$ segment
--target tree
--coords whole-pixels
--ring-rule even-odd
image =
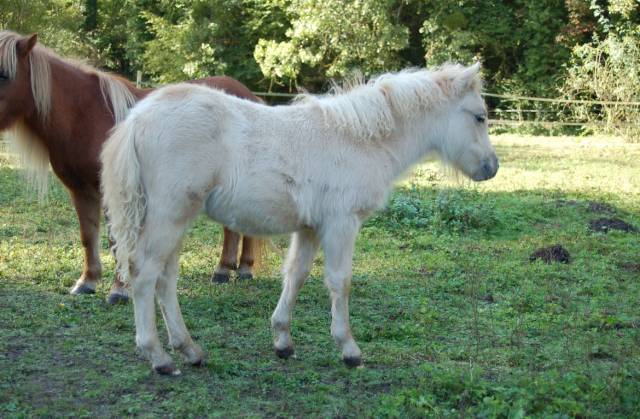
[[[39,41],[64,54],[82,57],[87,50],[80,37],[80,24],[83,20],[81,12],[82,8],[79,0],[0,0],[0,28],[12,30],[23,34],[32,33],[38,33]]]
[[[604,8],[593,2],[591,8],[598,23],[598,28],[592,32],[593,36],[590,41],[573,48],[571,60],[566,65],[566,78],[561,90],[568,98],[616,102],[640,102],[640,25],[640,4],[627,0],[612,1]],[[597,123],[599,131],[621,135],[629,140],[640,141],[640,105],[635,106],[611,104],[594,105],[590,104],[578,104],[571,107],[571,116],[580,120]]]
[[[264,38],[260,39],[255,47],[254,56],[263,74],[273,82],[286,82],[290,89],[293,84],[301,84],[310,89],[316,89],[322,86],[327,78],[344,76],[356,69],[366,75],[402,67],[400,53],[408,44],[408,29],[402,25],[391,22],[390,11],[395,2],[384,0],[357,0],[353,1],[331,0],[293,0],[287,10],[291,20],[291,26],[285,33],[286,39],[281,41]]]
[[[287,19],[284,12],[289,0],[217,0],[207,1],[183,1],[183,7],[177,8],[182,12],[169,18],[165,9],[158,13],[142,12],[154,37],[146,45],[143,57],[145,71],[149,72],[157,81],[164,82],[181,80],[218,74],[227,74],[241,80],[252,87],[257,87],[264,77],[253,58],[253,47],[261,37],[283,37]]]

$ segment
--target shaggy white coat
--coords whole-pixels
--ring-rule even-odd
[[[104,199],[116,244],[116,259],[122,278],[129,279],[133,288],[138,344],[159,372],[177,372],[159,343],[155,327],[154,292],[158,297],[173,346],[181,350],[189,362],[200,363],[203,356],[184,326],[175,294],[179,246],[186,227],[203,207],[210,217],[236,231],[251,235],[294,234],[285,265],[283,292],[272,318],[277,353],[285,357],[292,352],[290,327],[292,307],[320,244],[325,252],[325,281],[332,297],[332,333],[348,365],[360,364],[360,351],[351,334],[348,319],[348,299],[351,276],[351,263],[356,235],[364,218],[382,206],[396,178],[431,152],[475,180],[489,179],[498,169],[497,159],[488,138],[485,107],[480,95],[479,65],[470,67],[448,66],[436,71],[421,70],[382,75],[371,82],[322,97],[305,96],[288,106],[270,107],[236,98],[209,88],[191,85],[177,85],[160,89],[134,107],[124,123],[118,126],[102,151]]]

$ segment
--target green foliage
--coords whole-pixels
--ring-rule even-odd
[[[208,38],[218,30],[215,22],[196,22],[193,18],[193,13],[188,12],[187,16],[175,24],[171,24],[161,17],[148,13],[143,14],[149,24],[150,30],[154,35],[154,39],[149,41],[143,56],[144,67],[147,72],[153,75],[155,80],[162,83],[174,82],[189,79],[205,77],[212,74],[224,74],[226,68],[225,63],[218,58],[219,53]]]
[[[42,41],[63,54],[87,58],[98,65],[133,78],[142,70],[144,81],[162,83],[220,74],[236,77],[255,90],[290,91],[299,86],[312,91],[326,90],[328,78],[342,78],[356,71],[366,76],[410,66],[438,65],[446,61],[482,61],[488,90],[515,94],[598,98],[602,96],[622,97],[618,94],[590,91],[578,85],[590,75],[584,68],[595,65],[638,75],[635,60],[623,66],[622,61],[604,59],[618,50],[630,55],[638,41],[639,7],[636,0],[585,1],[581,0],[519,0],[514,2],[467,0],[453,2],[444,0],[161,0],[68,0],[0,0],[0,26],[23,32],[39,32]],[[490,99],[490,107],[510,110],[517,105],[529,113],[519,119],[541,121],[575,117],[573,111],[564,107],[524,102],[520,104]],[[601,119],[612,119],[618,125],[630,118],[613,113]],[[636,85],[628,84],[615,89],[636,92]],[[499,119],[515,119],[513,115],[502,113]]]
[[[417,416],[440,417],[453,417],[468,416],[488,418],[501,417],[516,418],[533,417],[581,417],[594,415],[593,405],[602,404],[608,396],[602,393],[604,387],[593,383],[587,373],[575,374],[576,373],[561,374],[556,370],[542,372],[532,377],[515,371],[498,384],[487,377],[487,373],[478,368],[471,368],[454,364],[443,365],[425,364],[416,389],[403,392],[388,399],[388,408],[396,413],[409,412]],[[617,379],[628,381],[631,386],[638,388],[634,374],[624,370]]]
[[[80,33],[82,18],[81,0],[0,0],[0,29],[9,29],[23,33],[38,32],[40,41],[63,54],[81,57],[87,52],[88,48],[83,44]]]
[[[491,68],[490,75],[498,78],[510,75],[515,71],[513,56],[515,51],[511,50],[518,44],[513,38],[517,23],[515,7],[499,1],[466,0],[459,2],[449,2],[437,0],[425,2],[424,8],[430,11],[427,17],[424,21],[420,30],[424,47],[426,63],[430,65],[438,65],[448,61],[470,63],[477,60],[481,60],[486,68]]]
[[[475,231],[486,232],[498,226],[498,217],[493,202],[480,195],[477,191],[469,190],[446,189],[427,193],[415,185],[408,189],[404,189],[392,195],[385,211],[382,215],[373,219],[371,223],[380,223],[391,228],[426,228],[436,233],[461,234]]]
[[[141,12],[153,37],[146,44],[142,62],[144,69],[156,81],[164,83],[219,74],[227,74],[237,78],[251,86],[256,86],[263,77],[253,57],[253,47],[261,36],[280,36],[286,23],[283,12],[288,0],[277,0],[263,1],[253,0],[217,1],[188,0],[154,13],[146,11]]]
[[[389,12],[393,2],[389,0],[361,0],[350,2],[339,0],[293,0],[287,10],[290,17],[291,26],[286,32],[287,40],[279,42],[271,39],[260,39],[256,47],[254,55],[264,75],[274,81],[303,82],[305,86],[322,86],[328,77],[343,77],[356,70],[366,75],[399,68],[399,52],[407,46],[408,32],[406,28],[391,21]]]
[[[609,7],[610,18],[605,17],[603,9],[595,8],[595,12],[603,26],[607,29],[603,39],[597,36],[590,42],[574,47],[572,58],[567,65],[567,75],[562,90],[568,98],[618,102],[640,102],[640,28],[632,22],[640,22],[640,4],[635,2],[620,1],[612,3]],[[593,130],[606,133],[615,133],[633,141],[640,141],[640,105],[631,106],[610,104],[600,105],[585,104],[572,107],[571,117],[594,124]],[[613,26],[612,21],[617,21],[617,25]]]

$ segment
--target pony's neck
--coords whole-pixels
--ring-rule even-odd
[[[442,122],[437,116],[437,111],[433,111],[422,117],[417,120],[406,119],[401,117],[397,120],[393,135],[388,140],[383,142],[383,150],[390,162],[392,182],[402,176],[416,164],[423,160],[429,155],[439,153],[441,146],[441,134],[440,134]]]
[[[103,95],[98,75],[77,65],[71,64],[55,56],[50,56],[49,63],[51,72],[49,96],[51,101],[50,110],[47,115],[42,115],[36,110],[25,117],[23,124],[42,144],[51,153],[61,147],[65,148],[68,142],[77,142],[82,141],[82,137],[92,137],[96,135],[105,134],[114,124],[114,115]],[[147,93],[135,88],[132,84],[126,83],[127,87],[136,98],[142,97]]]

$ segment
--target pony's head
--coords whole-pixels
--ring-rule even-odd
[[[436,80],[445,98],[442,114],[438,115],[439,121],[437,135],[441,140],[435,148],[445,162],[475,181],[481,181],[491,179],[496,175],[499,165],[497,156],[489,140],[488,131],[488,117],[486,107],[480,93],[482,84],[479,74],[481,64],[477,63],[469,67],[453,66],[444,67],[437,75]]]
[[[46,63],[42,63],[42,57],[32,52],[36,49],[37,38],[35,34],[28,36],[23,36],[10,31],[0,31],[0,131],[9,128],[21,119],[36,112],[42,115],[46,115],[48,111],[49,98],[47,92],[41,92],[42,78],[48,78],[49,67]]]

